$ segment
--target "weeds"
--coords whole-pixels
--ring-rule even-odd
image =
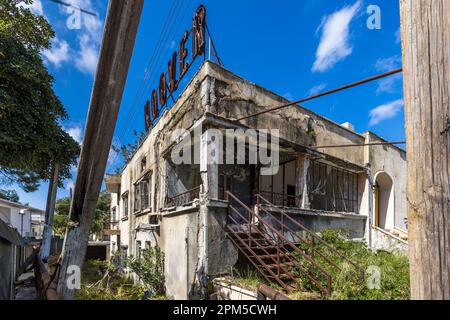
[[[324,241],[329,244],[342,253],[362,269],[365,271],[365,280],[361,279],[360,275],[355,268],[348,263],[339,258],[329,255],[327,250],[323,244],[317,243],[315,247],[316,259],[321,266],[325,266],[326,271],[330,273],[332,277],[332,292],[331,299],[346,300],[405,300],[410,298],[409,277],[409,265],[407,256],[397,253],[392,253],[384,251],[371,251],[364,242],[356,242],[348,240],[345,233],[341,231],[327,230],[322,232],[321,236]],[[326,287],[326,279],[318,269],[313,267],[302,258],[298,258],[299,266],[312,272],[324,287]],[[306,277],[302,277],[298,268],[294,270],[301,280],[302,286],[309,291],[317,290],[317,286]],[[327,257],[342,270],[333,267],[316,253],[321,253]],[[374,280],[374,284],[371,288],[367,283]]]

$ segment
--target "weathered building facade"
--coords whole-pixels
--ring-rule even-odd
[[[370,145],[347,148],[334,148],[318,149],[314,147],[328,145],[364,144],[384,141],[371,132],[358,134],[349,127],[337,124],[300,106],[291,107],[242,120],[237,119],[288,102],[283,98],[242,78],[209,61],[205,61],[199,70],[171,108],[164,111],[159,120],[149,131],[146,138],[120,175],[106,175],[107,190],[112,193],[111,218],[112,222],[111,245],[112,254],[121,250],[128,255],[139,255],[140,250],[157,245],[164,251],[167,294],[182,299],[199,297],[212,277],[228,273],[238,259],[238,249],[226,235],[225,226],[231,219],[238,224],[240,213],[230,217],[230,196],[242,205],[250,211],[262,199],[275,208],[280,208],[311,231],[316,232],[329,228],[346,230],[351,238],[364,239],[374,248],[406,250],[407,242],[400,238],[406,231],[406,153],[393,145]],[[209,147],[220,143],[215,133],[220,132],[225,137],[230,129],[245,131],[252,128],[257,131],[278,129],[279,170],[273,175],[261,175],[262,165],[248,162],[250,150],[259,150],[260,146],[253,146],[251,139],[246,140],[246,162],[233,164],[211,161]],[[187,142],[192,151],[192,163],[174,164],[173,152],[180,152],[178,148]],[[186,129],[184,137],[173,138],[177,129]],[[276,139],[269,131],[269,141]],[[233,148],[232,159],[237,157]]]

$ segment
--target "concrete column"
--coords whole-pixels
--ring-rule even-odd
[[[222,136],[219,130],[209,128],[202,133],[200,141],[200,172],[203,186],[201,196],[201,202],[199,210],[199,219],[200,231],[198,234],[199,253],[196,274],[202,298],[207,298],[208,293],[209,257],[209,229],[210,225],[209,216],[208,199],[218,199],[219,163],[219,159],[223,159],[222,154]]]
[[[310,209],[310,205],[308,191],[308,173],[310,165],[310,159],[308,155],[302,154],[297,158],[296,163],[296,205],[303,209]]]
[[[218,168],[223,153],[222,146],[222,136],[220,131],[216,129],[208,129],[201,135],[200,146],[200,170],[203,187],[203,192],[209,199],[218,199],[219,166]]]

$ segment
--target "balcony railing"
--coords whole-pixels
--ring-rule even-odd
[[[119,221],[117,220],[112,220],[108,221],[105,221],[103,224],[104,231],[105,230],[110,230],[117,229],[119,225]]]
[[[168,197],[166,200],[166,206],[174,207],[181,206],[185,205],[194,201],[194,199],[198,199],[200,194],[200,186],[197,187],[189,190],[179,194],[172,197]]]
[[[259,193],[265,198],[269,200],[273,205],[284,207],[300,207],[301,203],[301,197],[297,197],[297,196],[279,193],[270,192],[266,191],[260,191]]]

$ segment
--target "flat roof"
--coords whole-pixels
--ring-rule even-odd
[[[43,210],[32,207],[18,203],[10,201],[4,199],[0,199],[0,206],[4,206],[17,208],[24,209],[31,211],[35,212],[33,213],[39,212],[37,213],[45,214],[45,210]]]

